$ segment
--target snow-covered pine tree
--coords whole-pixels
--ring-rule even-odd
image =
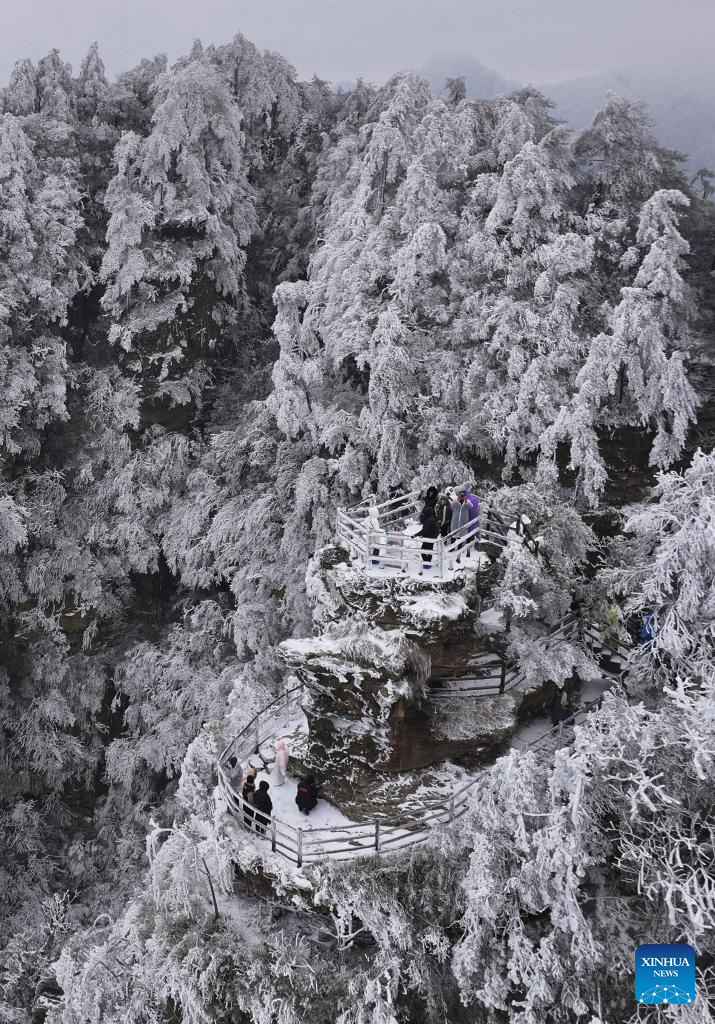
[[[165,397],[170,404],[186,404],[200,394],[201,373],[192,384],[189,364],[234,340],[244,298],[245,246],[256,227],[253,195],[243,172],[239,113],[218,70],[204,63],[192,62],[176,71],[161,76],[156,83],[156,107],[147,139],[128,132],[116,147],[117,173],[107,189],[105,204],[110,215],[107,248],[100,277],[107,287],[101,303],[112,320],[108,339],[127,353],[125,364],[144,379],[147,397]]]
[[[52,49],[49,54],[38,62],[36,75],[39,111],[47,117],[60,121],[71,122],[74,112],[74,94],[71,67],[63,62],[57,49]]]
[[[40,446],[39,433],[53,419],[65,417],[66,364],[64,343],[58,330],[66,321],[67,305],[77,286],[77,270],[73,245],[81,223],[78,190],[69,173],[74,168],[64,163],[57,171],[44,173],[34,157],[33,145],[16,117],[6,113],[0,121],[0,274],[2,278],[0,314],[0,392],[3,398],[0,413],[0,442],[7,457],[25,450],[37,455]]]
[[[99,55],[98,45],[95,41],[90,47],[82,63],[76,84],[77,94],[77,111],[80,119],[90,120],[97,114],[107,95],[109,88],[105,73],[104,63]]]
[[[643,206],[634,250],[630,252],[626,267],[642,257],[632,285],[621,289],[621,301],[611,314],[609,328],[593,339],[586,359],[576,378],[576,392],[571,403],[563,406],[550,437],[569,440],[571,448],[570,468],[576,470],[586,498],[595,505],[607,480],[607,468],[598,447],[599,433],[616,427],[637,426],[654,433],[649,463],[664,469],[681,455],[689,426],[693,422],[697,400],[686,374],[690,301],[682,273],[689,246],[678,230],[677,208],[688,205],[686,197],[677,191],[659,190]]]
[[[8,86],[3,90],[3,106],[4,110],[17,116],[23,116],[38,112],[39,106],[37,71],[29,57],[16,62],[13,68]]]

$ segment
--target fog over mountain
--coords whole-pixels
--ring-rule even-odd
[[[443,92],[446,79],[450,77],[464,77],[468,97],[475,98],[484,98],[489,99],[512,92],[521,86],[521,82],[503,76],[477,59],[467,54],[452,54],[438,56],[430,60],[419,69],[419,73],[427,79],[434,95],[439,97]]]
[[[531,82],[556,103],[555,115],[576,130],[585,129],[610,92],[645,103],[658,135],[663,143],[687,156],[686,166],[692,172],[704,166],[715,167],[715,77],[703,71],[696,73],[627,73],[615,70],[609,73],[571,78],[549,83]],[[438,96],[443,93],[445,81],[448,77],[464,77],[468,97],[489,99],[509,93],[527,83],[504,76],[475,57],[465,54],[445,54],[433,58],[420,67],[419,71],[429,82],[434,95]]]

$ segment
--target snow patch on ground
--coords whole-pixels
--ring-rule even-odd
[[[273,803],[273,816],[281,822],[306,831],[330,827],[354,824],[335,807],[322,799],[308,817],[300,812],[295,802],[298,780],[290,775],[290,759],[288,769],[289,773],[283,785],[279,785],[279,779],[275,766],[275,742],[283,740],[290,756],[300,758],[304,750],[308,734],[307,720],[303,717],[292,721],[281,731],[277,731],[274,739],[262,744],[258,754],[251,755],[243,765],[244,771],[249,765],[257,770],[256,784],[265,779],[269,784],[269,794]],[[268,842],[256,836],[259,842]]]
[[[265,778],[270,784],[269,794],[273,802],[273,814],[276,819],[295,828],[302,828],[304,832],[327,828],[336,828],[354,823],[340,812],[335,806],[320,798],[316,807],[308,816],[300,812],[295,802],[297,790],[297,779],[288,776],[282,786],[278,786],[274,773],[263,769],[257,775],[258,782]]]
[[[343,652],[338,638],[330,639],[323,637],[308,637],[299,639],[291,639],[283,641],[280,646],[288,655],[299,656],[333,655],[340,656]]]

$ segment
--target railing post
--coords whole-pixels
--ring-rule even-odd
[[[365,562],[366,570],[369,570],[371,564],[372,554],[372,532],[369,528],[366,533],[366,543]]]
[[[445,548],[444,539],[441,535],[438,542],[439,546],[439,563],[440,577],[444,579],[444,572],[445,568],[444,561]]]
[[[506,676],[507,667],[506,664],[506,660],[502,659],[501,666],[500,684],[499,691],[501,695],[505,692]]]
[[[449,804],[448,815],[448,821],[452,822],[454,818],[454,799],[455,801],[454,793],[452,793]]]
[[[303,832],[302,828],[298,828],[297,855],[297,866],[300,867],[302,866],[303,856]]]
[[[375,849],[379,854],[381,846],[381,823],[379,819],[375,823]]]
[[[275,819],[271,819],[271,848],[272,852],[276,852],[276,824]]]
[[[578,631],[579,637],[581,642],[584,643],[585,637],[585,633],[584,628],[582,611],[580,605],[577,609],[577,617]]]
[[[259,752],[260,747],[259,738],[259,729],[260,711],[256,717],[254,724],[254,753],[257,755]]]

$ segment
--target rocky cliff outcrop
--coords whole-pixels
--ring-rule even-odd
[[[475,638],[491,649],[494,640],[485,630],[475,630],[475,614],[480,602],[476,573],[465,573],[444,583],[415,577],[369,575],[351,565],[340,548],[328,547],[315,554],[308,571],[308,593],[313,605],[316,636],[282,643],[281,653],[286,665],[307,684],[310,696],[306,708],[310,732],[304,764],[319,776],[326,792],[339,802],[353,804],[357,794],[375,786],[375,779],[436,765],[454,757],[478,760],[499,748],[515,726],[518,698],[507,696],[471,703],[467,716],[458,701],[434,702],[428,699],[431,677],[465,672],[475,656]]]

